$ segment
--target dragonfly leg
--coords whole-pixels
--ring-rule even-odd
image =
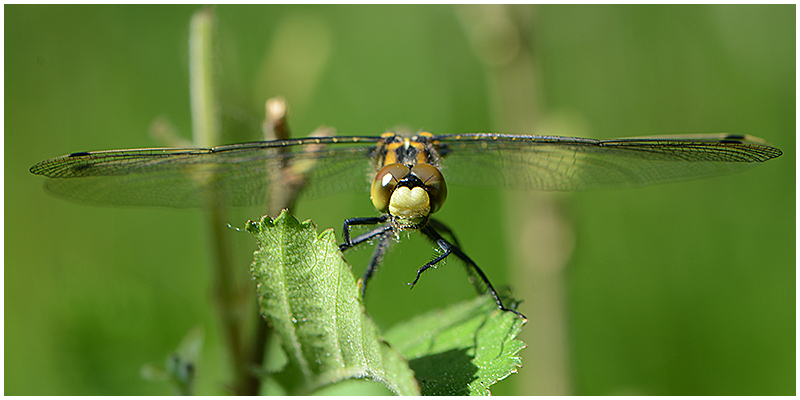
[[[455,235],[450,228],[440,221],[434,219],[430,219],[428,223],[430,225],[438,232],[442,232],[452,238],[452,242],[455,246],[460,248],[461,246],[458,241]]]
[[[391,240],[394,235],[391,225],[387,225],[388,229],[383,232],[379,239],[368,266],[364,273],[362,279],[361,294],[362,302],[365,297],[367,284],[377,271],[379,265],[382,261],[391,243]]]
[[[354,225],[371,225],[383,223],[388,220],[388,216],[383,216],[379,217],[353,218],[345,220],[343,228],[344,243],[339,246],[339,251],[344,251],[359,244],[379,236],[378,243],[374,251],[369,264],[362,278],[361,294],[362,301],[365,297],[366,287],[369,280],[377,271],[378,267],[391,243],[391,239],[394,235],[393,225],[388,224],[376,228],[351,240],[350,233],[350,227]]]
[[[445,240],[430,224],[421,230],[423,234],[438,245],[443,251],[445,252],[418,270],[416,279],[413,283],[417,281],[421,272],[423,272],[452,253],[465,263],[472,280],[477,276],[482,282],[494,300],[500,310],[512,312],[520,316],[526,317],[520,313],[504,306],[498,294],[486,276],[473,260],[472,260],[458,247]]]
[[[356,225],[375,225],[388,221],[388,215],[384,215],[380,217],[349,218],[345,220],[343,224],[343,229],[344,243],[339,246],[339,250],[343,251],[352,247],[362,242],[370,239],[383,233],[387,230],[391,230],[391,225],[389,225],[375,229],[372,231],[360,236],[354,240],[351,240],[350,233],[350,227]]]
[[[412,289],[418,281],[420,277],[421,273],[434,266],[439,262],[451,254],[451,250],[448,243],[444,239],[440,237],[441,242],[436,240],[436,242],[444,252],[417,270],[415,280],[408,284]]]

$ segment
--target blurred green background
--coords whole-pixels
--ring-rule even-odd
[[[342,134],[376,135],[398,125],[440,133],[491,131],[587,136],[600,138],[698,132],[736,132],[761,136],[783,150],[784,156],[737,175],[640,189],[566,194],[517,193],[491,188],[453,187],[439,218],[450,225],[466,250],[498,287],[510,285],[530,320],[523,330],[523,369],[495,387],[494,394],[794,395],[795,391],[795,6],[540,6],[528,7],[374,6],[217,6],[221,110],[240,124],[229,124],[229,142],[259,139],[264,100],[278,94],[288,98],[293,136],[305,136],[321,124],[335,127]],[[27,172],[34,163],[68,152],[163,145],[147,134],[154,118],[165,117],[187,138],[191,130],[188,82],[188,23],[197,6],[5,6],[5,395],[138,395],[171,393],[167,384],[142,381],[138,372],[144,363],[161,363],[190,329],[199,325],[206,335],[198,369],[198,394],[222,394],[231,376],[211,298],[205,219],[200,211],[93,207],[50,198],[41,188],[43,179]],[[412,292],[405,285],[434,250],[414,233],[395,246],[370,287],[366,307],[384,329],[419,312],[474,296],[456,260],[426,274]],[[344,217],[376,215],[366,194],[357,192],[301,202],[296,214],[339,232]],[[245,286],[253,244],[249,235],[231,230]],[[262,210],[239,210],[228,217],[235,227],[260,216]],[[347,254],[357,276],[363,271],[370,249]]]

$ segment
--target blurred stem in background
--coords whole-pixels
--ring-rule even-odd
[[[234,377],[229,389],[236,395],[257,395],[260,391],[262,381],[257,373],[265,363],[265,350],[272,336],[270,327],[260,314],[254,301],[256,297],[250,279],[238,279],[246,269],[234,262],[230,233],[226,228],[228,220],[223,206],[208,209],[214,299],[225,339],[228,356]],[[212,7],[206,7],[196,13],[191,22],[190,37],[190,64],[191,96],[194,146],[209,148],[222,144],[222,125],[220,121],[218,98],[219,94],[215,84],[216,70],[215,15]],[[304,183],[302,171],[283,169],[274,172],[273,180],[292,182],[292,186],[276,187],[271,190],[267,215],[277,216],[281,210],[294,208],[296,196]],[[265,110],[266,116],[262,126],[265,140],[280,140],[289,138],[288,113],[287,101],[281,96],[267,100]],[[321,127],[310,136],[332,135],[332,129]],[[284,179],[283,174],[290,174],[294,179]],[[247,334],[248,329],[254,329],[252,336]],[[276,55],[272,52],[267,53],[280,58],[284,54]],[[272,80],[281,81],[275,76],[270,76]],[[249,318],[255,319],[250,324]]]
[[[207,210],[210,259],[214,299],[226,344],[228,358],[232,368],[233,381],[228,388],[236,395],[258,395],[261,382],[254,371],[263,364],[264,351],[269,335],[269,328],[254,305],[253,291],[247,287],[253,283],[239,279],[244,269],[233,261],[231,240],[225,209],[221,206],[212,206]],[[191,107],[194,146],[208,148],[223,144],[215,78],[215,15],[212,7],[206,7],[195,13],[191,21],[189,44]],[[281,114],[281,129],[272,130],[284,135],[283,114]],[[252,325],[255,329],[254,335],[246,335],[246,329]],[[255,318],[255,324],[248,323],[250,318]]]
[[[526,375],[513,380],[519,387],[517,393],[544,395],[570,395],[572,387],[569,364],[564,268],[574,247],[574,236],[571,227],[561,212],[560,198],[557,194],[540,192],[507,193],[506,210],[514,216],[506,226],[512,267],[508,270],[514,275],[512,291],[519,296],[525,294],[522,309],[532,322],[519,336],[530,347],[521,353],[526,361],[519,374]],[[474,52],[485,68],[494,131],[521,134],[568,134],[568,132],[543,132],[537,95],[537,81],[535,56],[532,52],[532,36],[535,7],[526,5],[470,5],[457,8],[457,15]]]

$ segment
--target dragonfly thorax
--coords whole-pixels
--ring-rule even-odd
[[[445,179],[437,168],[429,164],[404,165],[400,164],[390,164],[382,168],[374,178],[371,189],[371,199],[376,209],[391,216],[392,224],[399,229],[419,229],[426,224],[430,215],[440,209],[444,202],[447,193]]]

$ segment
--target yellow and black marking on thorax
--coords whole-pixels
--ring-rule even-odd
[[[378,170],[371,187],[371,200],[378,211],[390,214],[392,224],[399,229],[420,229],[427,223],[430,215],[440,209],[446,198],[446,185],[443,176],[439,170],[439,155],[432,140],[433,135],[425,131],[413,137],[404,137],[388,131],[381,136],[386,141],[378,148],[377,165]]]
[[[394,164],[401,164],[411,166],[425,163],[440,168],[440,157],[433,141],[433,135],[428,132],[423,132],[411,137],[403,136],[393,132],[387,132],[381,135],[383,142],[379,147],[377,157],[375,157],[377,170],[387,165]]]

